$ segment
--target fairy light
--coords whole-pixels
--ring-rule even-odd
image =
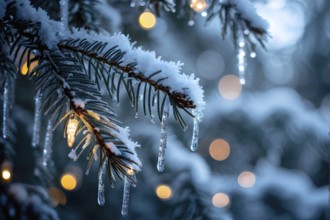
[[[242,85],[241,85],[238,77],[234,75],[228,74],[230,75],[226,75],[220,80],[218,88],[219,88],[219,91],[222,97],[228,100],[233,100],[237,99],[240,95],[242,90]]]
[[[24,59],[25,61],[23,65],[21,67],[21,74],[23,75],[27,75],[27,74],[32,72],[35,67],[39,64],[38,60],[34,60],[32,63],[31,60],[35,58],[35,54],[34,56],[31,52],[29,60],[30,62],[28,67],[28,65],[27,58]]]
[[[230,153],[230,146],[226,140],[222,139],[216,139],[210,144],[209,151],[210,155],[214,160],[221,161],[225,160],[229,157]]]
[[[131,168],[130,168],[127,170],[127,174],[131,176],[134,175],[134,170]]]
[[[242,172],[238,177],[238,182],[241,187],[246,188],[250,188],[254,186],[256,181],[256,177],[252,172],[246,171],[244,172]]]
[[[65,205],[67,203],[67,199],[65,193],[61,190],[59,188],[53,187],[51,187],[47,189],[49,195],[51,199],[53,207],[55,207],[59,205],[59,204],[61,205]]]
[[[200,12],[204,11],[208,6],[207,2],[204,0],[190,0],[190,6],[194,11],[199,13]]]
[[[72,147],[74,143],[76,135],[76,133],[78,126],[79,123],[78,120],[73,117],[71,118],[70,118],[68,122],[66,131],[67,135],[67,142],[69,147]]]
[[[162,184],[164,185],[159,185],[156,189],[156,193],[159,198],[165,200],[170,199],[172,196],[172,190],[168,185]]]
[[[6,161],[2,163],[1,168],[1,177],[4,181],[9,182],[11,180],[12,174],[11,170],[11,166],[10,162]]]
[[[149,11],[146,11],[142,13],[139,17],[139,23],[142,28],[146,30],[152,29],[156,24],[157,20],[156,21],[156,17],[153,13]]]
[[[3,169],[1,175],[3,180],[8,181],[11,179],[11,173],[9,169]]]
[[[212,200],[212,204],[216,207],[219,208],[223,208],[228,206],[230,202],[230,199],[228,195],[224,193],[217,193],[213,196]]]
[[[69,173],[65,173],[61,178],[61,180],[60,181],[63,188],[70,191],[75,189],[77,186],[77,180],[75,176],[73,174]]]

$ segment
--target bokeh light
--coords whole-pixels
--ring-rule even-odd
[[[242,86],[240,82],[238,77],[234,75],[226,75],[220,80],[218,88],[221,96],[226,99],[228,100],[232,100],[237,99],[240,95],[242,90]]]
[[[11,180],[12,176],[12,167],[10,162],[6,161],[4,161],[1,165],[1,177],[3,181],[8,182]]]
[[[206,1],[204,0],[190,0],[190,7],[196,12],[201,12],[205,10],[208,6]]]
[[[225,63],[223,58],[218,52],[211,50],[207,50],[202,53],[201,53],[197,59],[196,64],[196,68],[198,72],[203,78],[208,79],[213,79],[218,78],[221,73],[222,75],[223,69],[224,71]]]
[[[226,141],[222,139],[217,139],[211,142],[209,149],[210,156],[215,160],[220,161],[227,159],[230,154],[230,146],[227,141]]]
[[[156,189],[156,193],[159,198],[165,200],[170,199],[172,196],[172,190],[168,185],[162,184],[164,185],[159,185]]]
[[[146,11],[142,13],[139,17],[139,23],[141,27],[142,28],[148,30],[148,29],[152,29],[156,24],[156,17],[152,12]]]
[[[48,187],[48,193],[50,196],[52,203],[53,206],[55,207],[59,205],[59,204],[64,205],[66,204],[67,200],[66,196],[64,192],[58,188],[54,187],[50,187],[49,189]]]
[[[11,179],[11,173],[9,169],[3,169],[1,175],[3,180],[8,181]]]
[[[256,177],[252,172],[246,171],[244,172],[242,172],[238,177],[238,182],[241,187],[246,188],[250,188],[254,186],[256,181]]]
[[[21,68],[21,74],[23,75],[27,75],[27,74],[32,72],[34,68],[38,65],[38,61],[34,61],[29,63],[29,67],[28,64],[28,63],[29,62],[25,61]],[[34,55],[31,54],[30,56],[30,60],[34,58]]]
[[[65,173],[61,178],[61,184],[63,188],[70,191],[70,190],[74,190],[76,188],[77,184],[77,180],[75,176],[69,173]]]
[[[230,201],[229,196],[227,194],[223,193],[217,193],[213,196],[212,200],[212,204],[216,207],[221,208],[227,207],[229,205]]]

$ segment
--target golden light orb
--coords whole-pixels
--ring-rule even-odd
[[[1,175],[3,180],[8,181],[11,179],[11,173],[9,169],[3,169]]]
[[[222,139],[216,139],[210,144],[209,151],[210,155],[213,159],[218,161],[222,161],[228,158],[230,154],[230,146],[226,140]]]
[[[64,192],[58,188],[54,187],[49,187],[51,188],[47,188],[49,189],[47,190],[52,202],[53,207],[55,207],[59,205],[59,204],[64,205],[66,204],[67,200],[66,196]]]
[[[190,0],[190,7],[196,12],[201,12],[205,10],[208,6],[207,2],[204,0]]]
[[[220,80],[218,88],[221,96],[226,99],[228,100],[232,100],[237,99],[240,95],[242,90],[242,86],[238,77],[234,75],[226,75]]]
[[[156,189],[156,193],[159,198],[163,200],[166,200],[171,198],[172,196],[172,190],[168,185],[162,184],[164,185],[159,185]]]
[[[61,178],[61,184],[63,188],[70,191],[75,189],[77,185],[77,180],[75,176],[69,173],[64,174]]]
[[[230,199],[228,195],[224,193],[217,193],[213,196],[212,200],[212,204],[216,207],[221,208],[227,207],[229,205],[230,201]]]
[[[238,177],[238,183],[241,187],[246,188],[250,188],[254,186],[256,181],[256,177],[253,173],[248,171],[245,171],[241,173]]]
[[[148,30],[153,28],[156,24],[157,20],[155,15],[152,12],[146,11],[142,13],[139,17],[139,25],[140,25],[142,29]]]

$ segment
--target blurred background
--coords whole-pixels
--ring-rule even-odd
[[[124,96],[120,104],[110,100],[110,104],[115,107],[121,121],[131,129],[131,138],[141,144],[138,154],[143,163],[142,172],[137,174],[138,185],[132,190],[128,216],[124,218],[120,214],[123,186],[119,180],[113,190],[106,181],[106,204],[102,208],[97,205],[97,163],[88,176],[84,175],[87,162],[82,156],[78,162],[72,162],[67,156],[70,151],[62,134],[62,126],[55,132],[52,157],[55,165],[53,185],[48,189],[52,202],[61,219],[79,220],[90,219],[245,219],[317,220],[328,219],[329,172],[330,82],[330,64],[329,60],[330,38],[329,0],[304,1],[298,0],[256,0],[252,2],[259,14],[268,21],[270,26],[266,49],[258,45],[255,51],[244,54],[245,85],[241,85],[239,77],[239,51],[234,46],[229,34],[225,39],[221,39],[221,23],[215,18],[205,26],[205,18],[200,12],[192,19],[178,19],[175,14],[162,12],[160,17],[156,17],[154,26],[149,27],[138,17],[144,12],[135,7],[123,7],[131,1],[111,1],[106,14],[111,19],[111,32],[121,31],[145,49],[154,51],[165,60],[180,61],[184,63],[183,72],[197,76],[205,91],[204,95],[207,104],[200,130],[200,144],[197,152],[190,152],[189,148],[192,134],[192,120],[188,114],[185,118],[190,127],[184,132],[171,118],[165,172],[160,174],[156,169],[160,131],[160,121],[152,122],[141,113],[137,119],[135,113]],[[33,153],[31,149],[31,139],[33,119],[33,86],[23,75],[17,81],[15,117],[17,139],[15,145],[14,165],[2,165],[2,178],[6,179],[8,167],[11,175],[7,181],[33,183]]]

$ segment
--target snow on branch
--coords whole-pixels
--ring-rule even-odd
[[[227,5],[236,9],[238,14],[253,28],[258,29],[263,35],[263,33],[267,33],[269,26],[268,22],[257,14],[256,10],[250,1],[244,0],[226,0],[222,1],[222,5]]]
[[[182,62],[170,62],[162,60],[161,57],[157,57],[154,51],[145,51],[140,47],[135,47],[135,43],[130,43],[130,39],[122,34],[109,35],[107,34],[100,34],[93,32],[89,32],[75,29],[71,32],[63,30],[63,27],[60,22],[53,21],[48,16],[46,12],[41,9],[36,9],[23,0],[17,0],[17,5],[18,15],[21,19],[30,20],[41,24],[39,34],[39,36],[43,43],[47,45],[50,49],[63,46],[63,42],[72,40],[83,39],[91,44],[98,42],[103,42],[107,44],[103,51],[107,51],[115,46],[124,54],[121,60],[120,67],[124,67],[136,63],[133,74],[142,76],[146,79],[156,72],[161,72],[151,79],[155,82],[161,80],[160,84],[170,92],[190,103],[190,108],[196,108],[196,111],[201,112],[204,107],[205,103],[203,99],[203,91],[199,84],[199,80],[192,75],[189,76],[181,72]],[[95,55],[97,58],[106,55],[101,53]]]

